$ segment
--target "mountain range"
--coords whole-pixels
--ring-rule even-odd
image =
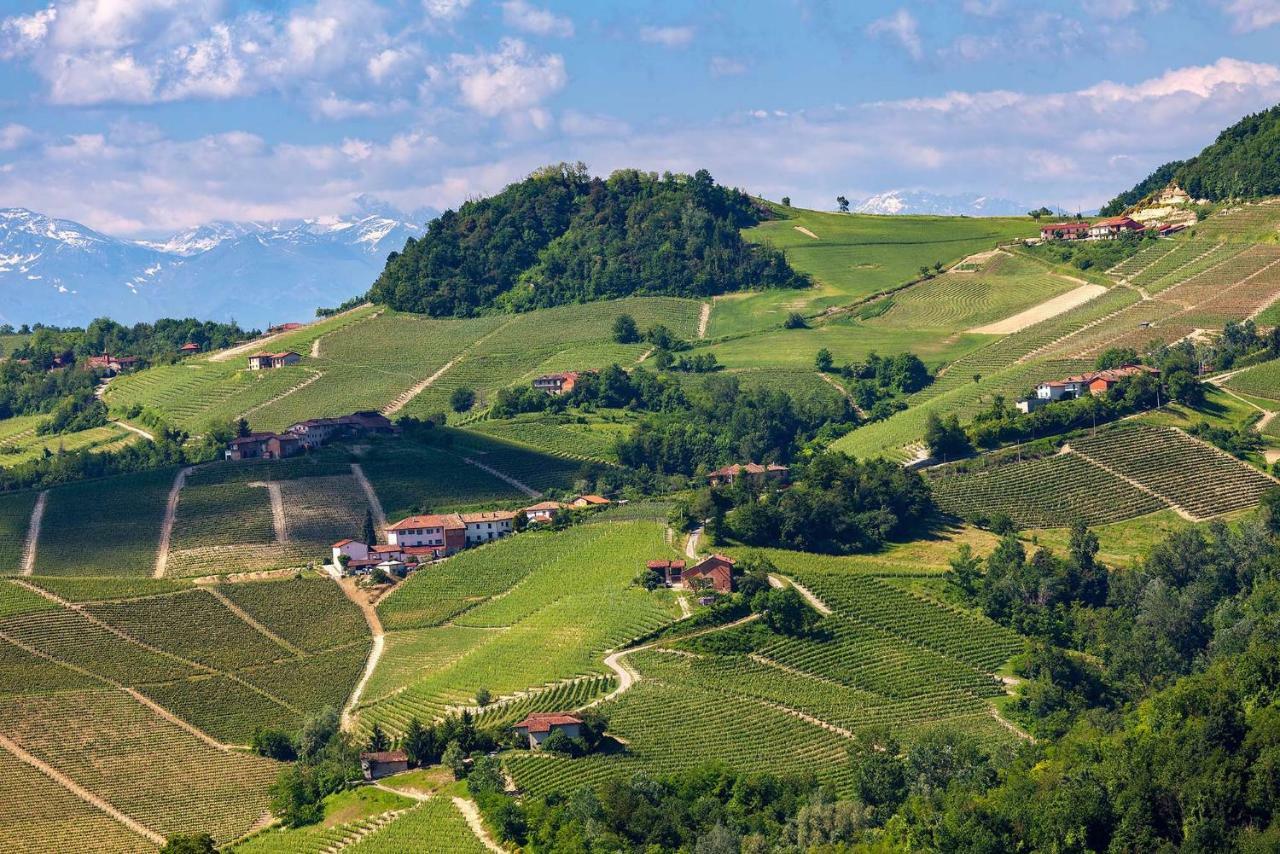
[[[260,222],[213,222],[156,240],[127,240],[105,235],[83,225],[19,208],[0,209],[0,323],[24,324],[82,325],[104,315],[126,324],[168,316],[237,321],[246,328],[310,319],[317,307],[336,305],[366,290],[382,270],[388,254],[403,248],[407,238],[423,231],[399,213],[366,202],[352,216]]]
[[[915,190],[889,190],[852,203],[851,210],[856,213],[895,215],[992,216],[1022,216],[1030,209],[1028,205],[1006,199],[980,195],[948,195]]]

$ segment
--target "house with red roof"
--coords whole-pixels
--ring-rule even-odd
[[[647,570],[659,573],[663,578],[663,583],[668,587],[675,587],[681,584],[686,561],[679,559],[650,560],[646,565]]]
[[[283,367],[297,364],[301,360],[301,355],[293,351],[274,353],[261,351],[248,356],[248,366],[250,370],[263,370]]]
[[[773,481],[781,483],[789,479],[789,466],[770,463],[766,465],[751,462],[746,464],[733,464],[708,473],[707,478],[711,486],[732,485],[740,479],[744,479],[754,485],[761,485],[769,481]]]
[[[188,342],[180,346],[179,351],[181,355],[189,355],[201,352],[201,347],[198,343],[192,342]]]
[[[562,511],[570,507],[562,502],[547,500],[522,509],[528,523],[537,523],[541,524],[553,522],[556,516]]]
[[[361,752],[359,758],[363,775],[366,780],[375,780],[408,770],[408,757],[406,752],[402,750]]]
[[[1082,220],[1049,224],[1041,226],[1041,240],[1075,240],[1086,239],[1089,235],[1090,223]]]
[[[719,554],[713,554],[683,571],[682,578],[682,585],[691,589],[709,589],[725,594],[732,592],[733,588],[732,570],[736,562],[733,558]]]
[[[1114,239],[1126,233],[1141,231],[1146,227],[1127,216],[1119,216],[1094,222],[1088,229],[1088,238],[1092,240]]]
[[[531,713],[524,719],[513,725],[513,729],[521,738],[526,739],[529,749],[534,750],[539,749],[544,741],[554,732],[559,731],[569,738],[580,738],[583,721],[574,715],[566,713]]]

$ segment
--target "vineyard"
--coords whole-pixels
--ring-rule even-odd
[[[1253,242],[1276,241],[1280,236],[1280,204],[1273,200],[1244,205],[1219,211],[1197,225],[1196,230],[1198,235],[1205,238]]]
[[[426,721],[442,714],[449,706],[473,704],[476,690],[486,687],[495,698],[583,675],[604,673],[603,651],[660,626],[679,612],[668,593],[631,586],[644,561],[669,552],[660,523],[642,522],[602,522],[585,523],[555,534],[526,534],[471,550],[441,565],[438,572],[417,574],[378,606],[388,632],[386,649],[359,708],[362,729],[377,721],[393,731],[401,732],[411,715]],[[452,600],[450,605],[436,606],[437,597]]]
[[[1250,466],[1173,428],[1142,425],[1126,425],[1072,442],[1073,450],[1139,484],[1199,518],[1206,518],[1255,505],[1264,493],[1276,486],[1276,482]]]
[[[934,499],[944,511],[966,519],[988,519],[997,513],[1007,514],[1019,528],[1043,528],[1064,527],[1077,519],[1093,526],[1154,512],[1169,506],[1158,498],[1137,488],[1076,454],[1063,454],[1045,458],[1007,463],[970,474],[936,474],[933,480]]]
[[[1280,400],[1280,360],[1273,360],[1247,369],[1233,376],[1224,383],[1226,387],[1237,392],[1269,400]]]
[[[170,468],[111,477],[57,487],[50,490],[37,551],[36,573],[46,575],[149,575],[154,568],[161,524],[174,473]]]
[[[415,803],[411,799],[381,788],[361,787],[330,795],[324,800],[325,818],[317,824],[295,828],[270,828],[248,838],[233,849],[236,854],[320,854],[341,849],[376,831],[405,813]]]
[[[37,497],[34,492],[18,493],[0,495],[0,574],[15,573],[20,570],[30,519]]]
[[[520,501],[524,499],[523,494],[505,482],[482,470],[465,462],[459,454],[447,449],[413,444],[406,440],[376,443],[361,458],[360,465],[371,483],[389,519],[394,520],[413,513],[429,513],[484,506],[497,502]]]
[[[448,797],[440,795],[419,804],[348,848],[342,849],[350,854],[399,854],[410,851],[420,850],[423,840],[431,840],[430,854],[487,854],[488,850],[474,835],[462,814]]]

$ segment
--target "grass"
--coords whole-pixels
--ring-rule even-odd
[[[1126,566],[1145,558],[1155,546],[1172,534],[1183,530],[1196,524],[1185,519],[1172,510],[1167,509],[1142,516],[1117,522],[1093,526],[1091,530],[1099,539],[1099,559],[1112,566]],[[1027,532],[1022,538],[1030,544],[1049,548],[1060,554],[1065,554],[1069,550],[1070,533],[1068,528],[1053,528]]]
[[[650,593],[630,584],[648,559],[670,553],[661,522],[586,523],[557,533],[520,535],[464,553],[438,568],[451,576],[441,579],[437,571],[418,573],[379,606],[388,632],[387,648],[360,707],[360,725],[365,729],[375,721],[396,732],[402,731],[411,715],[428,721],[454,704],[471,704],[476,690],[486,687],[496,698],[559,680],[603,672],[603,652],[665,623],[679,612],[666,592]],[[482,570],[471,589],[468,566]],[[439,598],[453,596],[455,606],[436,606]],[[468,609],[453,616],[450,625],[441,625],[458,606]]]
[[[154,568],[161,524],[174,474],[172,468],[121,475],[57,487],[50,489],[37,552],[36,572],[45,575],[149,575]]]

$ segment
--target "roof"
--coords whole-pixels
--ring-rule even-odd
[[[537,377],[533,382],[544,382],[565,381],[571,379],[575,379],[579,377],[579,372],[573,371],[566,372],[552,373]]]
[[[549,732],[553,726],[579,725],[583,723],[581,719],[573,715],[564,713],[531,713],[523,720],[513,725],[513,728],[526,729],[530,732]]]
[[[591,504],[607,505],[611,503],[610,500],[598,495],[591,494],[579,496],[574,500],[579,500]]]
[[[769,472],[782,472],[789,471],[789,466],[774,464],[763,465],[753,462],[749,462],[745,464],[733,464],[710,472],[708,476],[735,476],[744,472],[748,474],[763,474]]]
[[[194,342],[187,342],[180,347],[181,350],[190,350],[194,349],[196,350],[200,349],[200,345]]]
[[[554,510],[564,509],[565,505],[560,502],[548,500],[524,508],[523,512]]]
[[[1063,222],[1040,226],[1042,231],[1049,230],[1069,230],[1073,229],[1086,228],[1090,227],[1090,222],[1081,220],[1081,221]]]
[[[408,758],[407,753],[402,750],[388,750],[390,751],[361,752],[359,757],[361,761],[376,762],[407,762]]]
[[[702,560],[689,569],[689,573],[693,573],[708,570],[709,565],[718,563],[733,567],[737,562],[732,558],[718,553],[713,554]]]
[[[1098,221],[1094,223],[1094,227],[1106,227],[1124,225],[1133,225],[1135,226],[1140,225],[1131,218],[1127,216],[1119,216]]]
[[[247,435],[234,438],[228,443],[231,445],[248,444],[267,441],[273,438],[276,438],[276,434],[269,432],[255,432]]]
[[[685,560],[654,560],[647,563],[647,568],[655,570],[662,569],[684,569],[685,565]]]
[[[407,529],[426,528],[463,528],[463,519],[457,514],[434,514],[432,515],[416,515],[407,517],[389,526],[387,531],[398,531]]]
[[[513,511],[486,511],[488,512],[465,513],[460,515],[462,522],[467,523],[502,521],[510,521],[514,519],[517,514]]]
[[[351,544],[355,542],[352,538],[345,538],[333,544],[332,548],[340,548],[346,545]]]

